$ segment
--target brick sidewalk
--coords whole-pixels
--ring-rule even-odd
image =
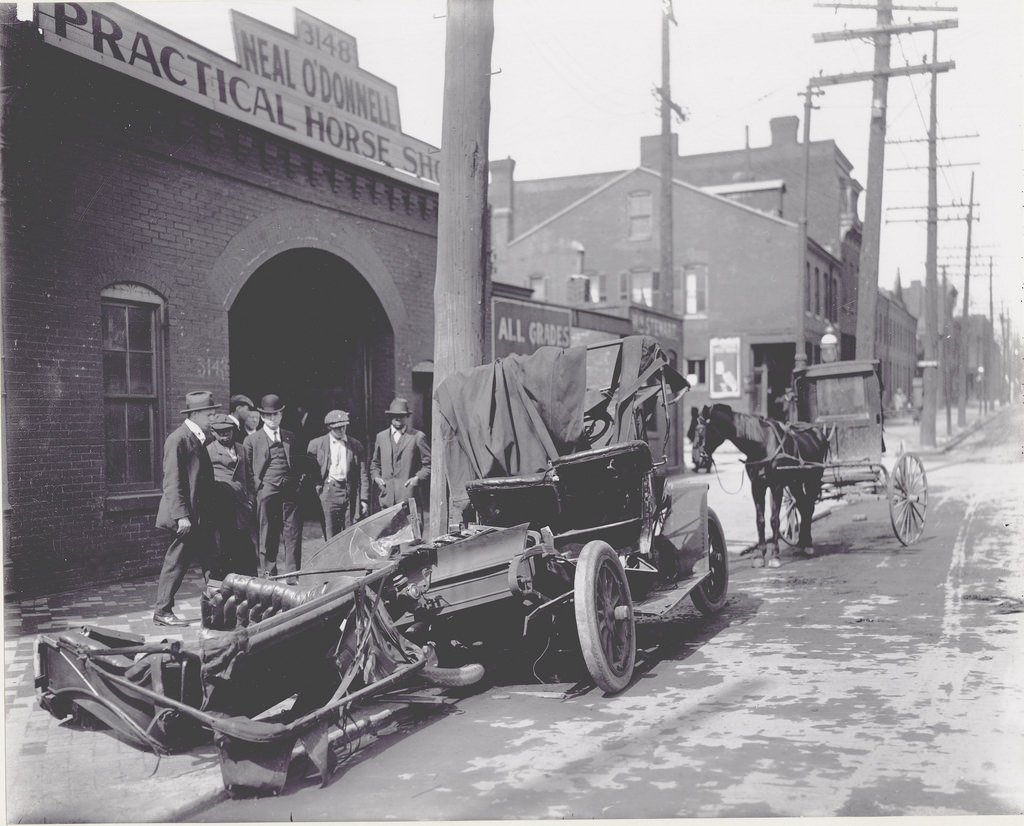
[[[85,590],[11,602],[4,604],[5,660],[6,822],[152,822],[176,820],[200,803],[223,791],[215,749],[211,746],[187,754],[160,757],[117,739],[109,733],[78,728],[69,722],[61,723],[38,706],[34,684],[34,646],[36,635],[89,624],[142,635],[151,640],[169,639],[194,640],[199,630],[199,595],[204,582],[198,572],[190,572],[179,593],[176,609],[180,615],[197,622],[184,630],[157,627],[152,622],[156,577],[110,584]]]

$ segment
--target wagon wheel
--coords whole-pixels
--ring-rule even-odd
[[[708,522],[709,556],[710,574],[691,593],[691,598],[696,608],[707,617],[719,612],[726,602],[729,579],[728,560],[724,532],[716,514],[709,510]]]
[[[578,558],[574,581],[575,616],[582,654],[589,673],[598,686],[610,694],[626,688],[632,677],[636,653],[635,628],[631,598],[624,570],[614,550],[606,542],[595,540],[585,544]]]
[[[780,512],[780,538],[791,547],[796,547],[799,541],[801,522],[801,516],[795,498],[789,488],[785,487],[783,491]]]
[[[888,493],[891,522],[896,536],[905,547],[917,541],[923,532],[927,507],[927,482],[924,468],[918,457],[912,454],[901,454],[890,476]]]

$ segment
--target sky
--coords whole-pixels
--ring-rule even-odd
[[[652,87],[660,83],[661,0],[494,0],[489,158],[514,158],[518,180],[627,169],[639,165],[640,137],[661,131]],[[990,269],[996,316],[1005,310],[1019,333],[1024,333],[1024,56],[1024,2],[1020,0],[966,0],[958,5],[940,0],[896,0],[896,5],[938,7],[937,11],[895,10],[894,22],[957,19],[959,27],[938,32],[938,61],[955,61],[956,69],[938,75],[938,197],[940,220],[938,227],[939,264],[963,296],[970,176],[975,175],[970,312],[987,314]],[[813,34],[872,27],[876,13],[869,8],[836,8],[806,0],[674,0],[675,25],[670,34],[672,97],[688,115],[674,126],[682,155],[743,148],[770,144],[769,119],[794,114],[803,119],[802,93],[811,77],[871,70],[874,46],[865,38],[815,44]],[[234,58],[229,9],[234,9],[292,33],[296,6],[357,38],[360,66],[397,86],[404,132],[437,146],[440,142],[444,78],[445,0],[323,0],[240,2],[214,0],[148,0],[120,4],[228,58]],[[879,282],[883,288],[925,279],[927,179],[926,167],[930,74],[890,79],[888,94],[887,141],[884,183]],[[866,81],[826,87],[811,118],[811,140],[833,139],[853,164],[853,175],[866,186],[872,83]],[[932,54],[932,33],[926,32],[893,37],[890,66],[916,65]],[[28,17],[31,7],[19,5],[19,15]]]

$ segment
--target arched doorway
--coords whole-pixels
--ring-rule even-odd
[[[394,390],[394,333],[380,300],[360,273],[348,263],[332,253],[317,249],[293,249],[278,254],[259,267],[240,290],[229,311],[229,346],[231,393],[246,393],[258,403],[262,394],[277,393],[287,405],[284,426],[295,431],[301,440],[324,433],[323,416],[331,409],[340,408],[351,412],[350,434],[369,448],[383,411]],[[305,429],[300,431],[297,415],[300,406],[310,412]]]

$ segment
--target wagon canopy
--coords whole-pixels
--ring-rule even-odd
[[[663,385],[674,394],[689,385],[669,365],[667,357],[655,338],[633,336],[588,347],[543,347],[528,356],[515,355],[446,377],[435,391],[450,499],[455,507],[466,501],[465,483],[474,479],[525,475],[545,470],[550,460],[592,447],[584,433],[584,416],[607,417],[612,422],[602,443],[615,443],[636,438],[632,410]]]

